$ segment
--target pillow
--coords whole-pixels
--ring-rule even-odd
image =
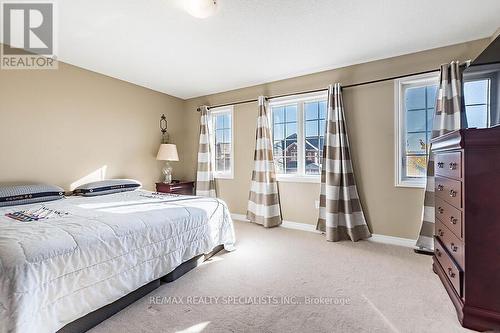
[[[22,184],[18,185],[0,186],[0,207],[28,204],[42,202],[51,201],[61,199],[64,197],[64,190],[58,186],[42,184]]]
[[[93,182],[82,185],[76,188],[73,193],[77,195],[88,196],[96,196],[115,193],[123,192],[128,191],[132,191],[142,186],[140,182],[134,180],[124,179],[112,179],[110,180],[106,180]]]

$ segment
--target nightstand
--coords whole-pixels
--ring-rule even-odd
[[[156,191],[162,193],[180,194],[187,195],[194,195],[194,188],[195,182],[193,181],[175,181],[169,184],[163,183],[156,183]]]

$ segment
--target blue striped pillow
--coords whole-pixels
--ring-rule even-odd
[[[0,186],[0,207],[19,205],[27,204],[50,201],[61,199],[64,197],[64,190],[58,186],[42,184],[22,184],[18,185]]]

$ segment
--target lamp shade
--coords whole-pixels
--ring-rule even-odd
[[[157,160],[170,161],[179,161],[177,149],[175,144],[161,144],[156,158]]]

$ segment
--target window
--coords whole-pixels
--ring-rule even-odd
[[[211,109],[212,119],[212,133],[213,140],[212,144],[213,148],[214,164],[215,167],[214,174],[216,178],[233,178],[233,174],[234,164],[233,159],[234,155],[233,142],[233,107],[224,107],[224,108]]]
[[[413,187],[425,187],[426,178],[427,156],[430,143],[439,79],[439,72],[400,79],[395,81],[395,95],[397,115],[395,124],[397,141],[396,148],[396,186]],[[489,113],[490,103],[489,99],[490,79],[486,78],[467,79],[464,83],[464,98],[468,127],[487,127],[489,123]]]
[[[421,187],[425,187],[425,181],[427,162],[427,156],[432,129],[432,124],[439,78],[439,73],[431,73],[433,74],[414,76],[397,80],[395,84],[396,108],[398,111],[398,115],[396,123],[397,144],[396,157],[397,164],[396,169],[396,186]]]
[[[319,177],[321,164],[324,139],[327,96],[325,92],[320,94],[309,94],[273,100],[270,104],[270,110],[273,144],[273,153],[279,181],[319,181]]]

